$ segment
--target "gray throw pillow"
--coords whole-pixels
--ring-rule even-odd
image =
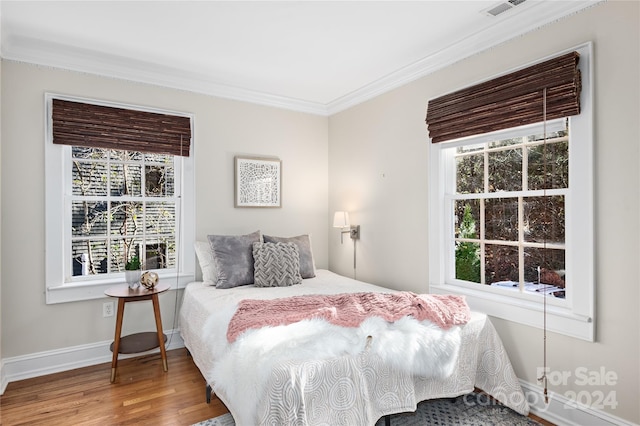
[[[301,283],[300,269],[298,247],[293,243],[266,243],[258,242],[253,244],[254,272],[254,285],[257,287],[280,287],[296,285]]]
[[[293,237],[278,237],[265,235],[263,236],[264,242],[291,242],[297,245],[300,258],[300,274],[302,278],[311,278],[315,277],[315,265],[311,247],[310,236],[306,234]]]
[[[213,254],[217,275],[215,282],[216,288],[231,288],[243,285],[253,284],[254,280],[254,265],[252,251],[252,243],[261,241],[261,235],[259,230],[253,233],[245,235],[209,235],[208,238]]]

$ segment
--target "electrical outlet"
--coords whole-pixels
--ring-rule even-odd
[[[103,305],[103,317],[112,317],[114,314],[114,304],[113,300],[108,302],[104,302]]]

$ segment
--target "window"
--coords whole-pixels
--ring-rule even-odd
[[[453,149],[454,187],[446,193],[447,202],[452,208],[454,228],[455,279],[512,290],[517,289],[540,295],[542,291],[555,297],[565,298],[565,198],[567,194],[569,168],[568,133],[566,128],[553,133],[529,135],[476,144],[472,142]]]
[[[430,288],[432,292],[465,294],[472,308],[497,317],[539,327],[543,325],[543,309],[547,310],[547,326],[550,330],[588,340],[594,340],[593,201],[593,174],[592,157],[590,44],[579,48],[582,79],[581,111],[579,115],[508,128],[488,133],[430,144],[430,204],[429,219],[430,241]]]
[[[54,101],[63,100],[73,104],[79,100],[46,94],[48,136],[45,142],[46,168],[46,257],[47,303],[54,303],[104,297],[104,290],[110,286],[123,282],[126,262],[139,260],[143,270],[155,270],[162,280],[172,280],[174,289],[180,287],[193,278],[195,265],[192,256],[184,256],[184,247],[192,247],[194,234],[193,183],[193,170],[191,157],[151,151],[143,145],[139,151],[131,149],[136,145],[131,141],[122,149],[92,146],[91,139],[86,138],[77,146],[74,139],[65,143],[52,141],[52,113]],[[84,111],[84,105],[118,109],[124,106],[84,100],[76,105]]]
[[[127,263],[136,258],[145,269],[160,269],[175,268],[176,252],[176,225],[177,201],[174,182],[174,155],[71,146],[71,191],[71,271],[72,281],[80,277],[84,280],[91,276],[106,275],[124,271]]]

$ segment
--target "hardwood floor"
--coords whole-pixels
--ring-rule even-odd
[[[0,398],[0,426],[29,425],[152,425],[156,426],[173,425],[189,425],[229,412],[223,403],[213,395],[210,405],[205,402],[205,381],[185,349],[167,351],[169,369],[167,373],[163,373],[160,353],[119,361],[115,384],[110,384],[110,363],[93,366],[11,383]],[[554,425],[535,416],[529,415],[545,425]]]
[[[119,360],[115,384],[110,384],[110,363],[103,364],[11,383],[0,398],[0,425],[6,426],[23,425],[188,425],[229,412],[223,403],[214,396],[210,404],[205,401],[205,381],[185,349],[167,351],[169,372],[163,373],[160,353],[141,357]]]

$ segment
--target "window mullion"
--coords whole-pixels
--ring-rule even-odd
[[[480,212],[479,236],[480,254],[480,284],[486,284],[485,279],[485,201],[484,197],[479,198]]]
[[[519,261],[519,288],[521,292],[524,291],[525,274],[524,261],[524,200],[523,202],[524,197],[520,196],[518,198],[518,251]]]
[[[142,210],[142,234],[140,250],[139,257],[141,265],[146,265],[147,261],[146,256],[147,255],[146,250],[147,245],[146,230],[147,226],[146,225],[147,196],[146,189],[146,165],[147,159],[145,154],[143,154],[141,164],[141,183],[140,194],[141,198]]]
[[[526,143],[528,139],[525,135],[522,139],[522,178],[522,191],[528,191],[528,155],[529,149]]]
[[[486,285],[486,244],[485,240],[486,236],[485,229],[485,197],[481,197],[480,200],[480,273],[480,282],[482,285]],[[485,142],[483,156],[484,156],[483,169],[484,178],[483,185],[484,194],[489,193],[489,158],[488,143]]]
[[[112,273],[110,260],[112,259],[112,245],[113,239],[111,229],[112,222],[111,219],[111,214],[108,214],[106,222],[106,245],[107,267],[107,274]],[[113,212],[113,202],[111,188],[112,164],[110,151],[106,151],[109,152],[107,159],[107,194],[105,202],[107,203],[107,212]]]
[[[519,281],[519,285],[518,285],[520,292],[524,291],[525,274],[524,261],[524,196],[518,196],[518,249]],[[528,155],[529,149],[526,143],[528,141],[528,137],[524,136],[521,138],[522,148],[522,192],[528,192]]]

